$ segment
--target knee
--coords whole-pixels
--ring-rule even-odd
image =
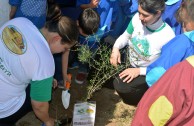
[[[124,101],[123,102],[129,105],[137,105],[145,92],[148,88],[143,86],[136,86],[132,83],[124,83],[121,79],[117,77],[113,82],[114,86],[115,89],[120,98]]]
[[[116,77],[113,82],[114,89],[118,92],[122,93],[126,93],[133,92],[136,90],[132,87],[131,86],[131,85],[127,83],[123,82],[123,80],[118,77]]]

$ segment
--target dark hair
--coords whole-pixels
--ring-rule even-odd
[[[142,9],[149,13],[156,14],[157,14],[158,11],[162,11],[160,12],[163,13],[165,9],[165,1],[163,0],[138,0],[138,4],[142,7]]]
[[[81,14],[79,16],[78,20],[79,26],[85,34],[89,35],[93,34],[97,32],[99,26],[100,20],[99,14],[97,12],[90,8],[86,8],[88,9],[83,10]]]
[[[76,22],[69,18],[65,16],[62,16],[61,10],[60,9],[58,5],[57,4],[53,4],[49,6],[48,9],[46,20],[45,28],[49,29],[48,30],[48,31],[53,32],[57,32],[62,38],[62,42],[64,42],[70,44],[75,44],[75,41],[76,43],[79,35],[79,33],[78,28]]]
[[[194,4],[194,0],[184,0],[181,5],[179,9],[177,10],[176,14],[176,18],[179,23],[181,23],[187,21],[194,21],[194,10],[193,12]],[[184,10],[186,11],[183,11]]]

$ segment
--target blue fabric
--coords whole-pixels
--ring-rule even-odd
[[[162,67],[158,67],[151,69],[147,75],[146,76],[146,81],[149,87],[151,87],[163,74],[167,71]]]
[[[100,29],[106,25],[107,27],[104,32],[104,36],[110,35],[116,37],[122,34],[127,27],[128,23],[131,19],[132,16],[136,13],[138,9],[138,5],[137,0],[101,0],[97,8],[94,9],[99,13],[101,21],[100,22]],[[82,4],[89,4],[90,2],[90,0],[77,0],[77,6],[79,6]],[[110,16],[109,14],[113,15],[111,17],[110,19],[109,16]],[[109,22],[106,21],[109,20]]]
[[[119,3],[122,5],[126,5],[124,4],[130,3],[131,0],[119,0]]]
[[[95,36],[91,36],[85,37],[81,35],[79,37],[79,43],[82,45],[88,45],[91,50],[98,48],[98,42],[99,42],[98,38],[95,38]]]
[[[106,20],[104,21],[103,27],[100,28],[100,29],[105,31],[105,29],[107,29],[110,30],[110,28],[111,27],[110,24],[112,22],[112,16],[113,16],[113,8],[110,8],[109,12],[108,13],[106,17]],[[105,28],[106,27],[106,28]]]
[[[9,4],[13,6],[18,6],[16,7],[20,6],[21,2],[21,0],[9,0]]]
[[[172,5],[178,2],[180,0],[168,0],[164,3],[167,5]]]
[[[113,22],[112,22],[110,30],[109,35],[114,36],[116,38],[122,34],[124,30],[122,29],[126,29],[127,25],[125,28],[125,25],[124,25],[126,21],[125,15],[124,14],[120,8],[117,12],[118,14],[118,16],[117,21]]]
[[[194,31],[192,32],[188,32],[184,33],[190,40],[194,42]]]
[[[112,23],[119,19],[118,17],[119,15],[118,11],[119,9],[119,4],[117,0],[100,0],[100,1],[97,8],[94,8],[100,16],[100,23],[99,28],[102,32],[102,27],[103,29],[105,25],[106,27],[106,29],[104,29],[104,35],[101,37],[107,36],[109,31],[112,29],[111,26]],[[89,4],[90,2],[90,0],[77,0],[77,4],[75,4],[79,7],[82,4]]]
[[[121,12],[119,13],[119,17],[117,25],[116,23],[115,26],[118,26],[114,28],[114,30],[119,29],[119,33],[118,31],[117,34],[112,33],[114,34],[112,34],[113,36],[117,35],[121,35],[127,28],[127,27],[133,16],[138,10],[138,4],[137,0],[120,0]],[[119,26],[121,27],[118,27]]]
[[[46,21],[46,12],[47,0],[9,0],[10,5],[15,6],[17,6],[17,10],[14,18],[19,17],[25,17],[29,19],[29,20],[33,22],[33,24],[39,28],[39,29],[43,27]]]
[[[76,7],[66,7],[61,9],[63,15],[69,17],[74,20],[76,21],[78,18],[82,10],[80,9],[82,8]]]
[[[128,17],[132,17],[138,10],[138,4],[137,0],[131,0],[125,3],[126,4],[121,4],[124,14],[128,16]]]
[[[60,5],[60,4],[66,6],[71,7],[69,6],[74,7],[75,7],[76,1],[77,0],[55,0],[56,3]]]
[[[194,55],[194,31],[191,31],[177,36],[165,45],[162,48],[160,57],[157,60],[147,67],[146,75],[146,79],[147,83],[149,82],[149,85],[153,85],[150,82],[154,82],[155,78],[151,76],[149,76],[149,72],[153,69],[159,67],[161,67],[167,70],[173,66],[174,65],[182,61],[188,57],[192,55]],[[152,75],[154,74],[153,72]],[[158,76],[160,75],[155,75]],[[157,74],[156,72],[155,74]]]
[[[86,4],[90,3],[91,0],[77,0],[76,3],[77,8],[78,7],[82,4]]]
[[[175,35],[179,35],[179,34],[183,33],[181,24],[178,23],[175,17],[175,14],[179,7],[180,7],[182,0],[178,0],[175,4],[170,5],[166,5],[166,8],[163,14],[162,15],[163,20],[171,26],[175,33]]]

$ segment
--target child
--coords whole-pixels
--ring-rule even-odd
[[[178,22],[177,21],[175,16],[176,12],[179,8],[182,2],[182,0],[168,0],[165,2],[166,6],[164,13],[162,15],[163,20],[171,26],[175,33],[175,35],[178,35],[182,33],[183,31],[182,32],[182,27],[180,23]]]
[[[177,13],[177,18],[180,23],[182,23],[185,33],[182,34],[177,36],[173,39],[167,44],[162,47],[162,52],[159,58],[154,62],[148,66],[146,73],[146,81],[149,86],[152,86],[165,72],[167,70],[174,65],[192,55],[194,55],[194,42],[193,38],[194,34],[193,32],[194,28],[194,21],[193,17],[194,15],[191,10],[192,10],[192,6],[188,6],[184,1],[181,6]],[[193,6],[194,4],[194,2],[193,1],[189,2],[187,1],[188,3],[192,3]]]
[[[97,47],[97,45],[93,46],[94,44],[94,42],[88,42],[88,40],[86,40],[90,37],[89,35],[93,34],[97,31],[99,26],[100,18],[97,12],[90,8],[86,8],[88,9],[83,10],[79,16],[77,23],[80,35],[79,36],[79,45],[81,46],[86,44],[92,49],[98,48]],[[73,59],[73,61],[68,61],[71,62],[78,62],[77,55],[75,51],[66,50],[62,55],[62,62],[61,62],[61,56],[55,56],[56,66],[59,66],[55,69],[57,70],[55,74],[57,80],[59,81],[59,86],[61,88],[63,88],[66,81],[72,81],[67,78],[68,56],[70,52],[70,54],[69,59]],[[81,83],[77,81],[80,84],[82,84],[86,78],[87,77],[88,65],[86,64],[81,64],[79,61],[79,68],[78,73],[76,76],[76,78],[81,76],[83,80],[81,80]],[[58,80],[61,80],[61,71],[62,73],[63,82]],[[61,63],[62,63],[62,72],[61,70],[60,65],[61,67]],[[84,76],[85,78],[82,77]]]
[[[96,47],[96,45],[101,39],[106,37],[112,30],[111,24],[112,26],[112,24],[120,19],[119,17],[119,13],[117,13],[119,8],[119,4],[118,1],[114,0],[77,0],[77,6],[84,10],[84,9],[89,8],[93,8],[100,16],[100,21],[99,28],[96,34],[94,34],[89,37],[87,37],[87,41],[90,45],[94,46],[92,48]],[[87,76],[88,70],[84,69],[82,69],[84,64],[83,64],[78,71],[78,73],[75,79],[76,82],[80,84],[81,84],[85,81]],[[92,52],[96,51],[94,50],[96,49],[91,49]],[[117,26],[119,26],[118,24]],[[119,30],[118,28],[117,30]]]
[[[12,19],[16,17],[25,17],[32,21],[37,28],[42,28],[44,26],[46,19],[47,4],[47,0],[9,0],[9,3],[11,6],[10,19]]]

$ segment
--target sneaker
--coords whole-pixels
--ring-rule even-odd
[[[88,73],[80,72],[78,72],[75,79],[75,82],[79,84],[83,84],[87,78]]]
[[[58,88],[63,89],[64,89],[64,87],[63,80],[59,80],[61,81],[58,81]]]
[[[79,63],[78,62],[74,62],[70,67],[67,68],[70,69],[75,69],[79,68]]]

